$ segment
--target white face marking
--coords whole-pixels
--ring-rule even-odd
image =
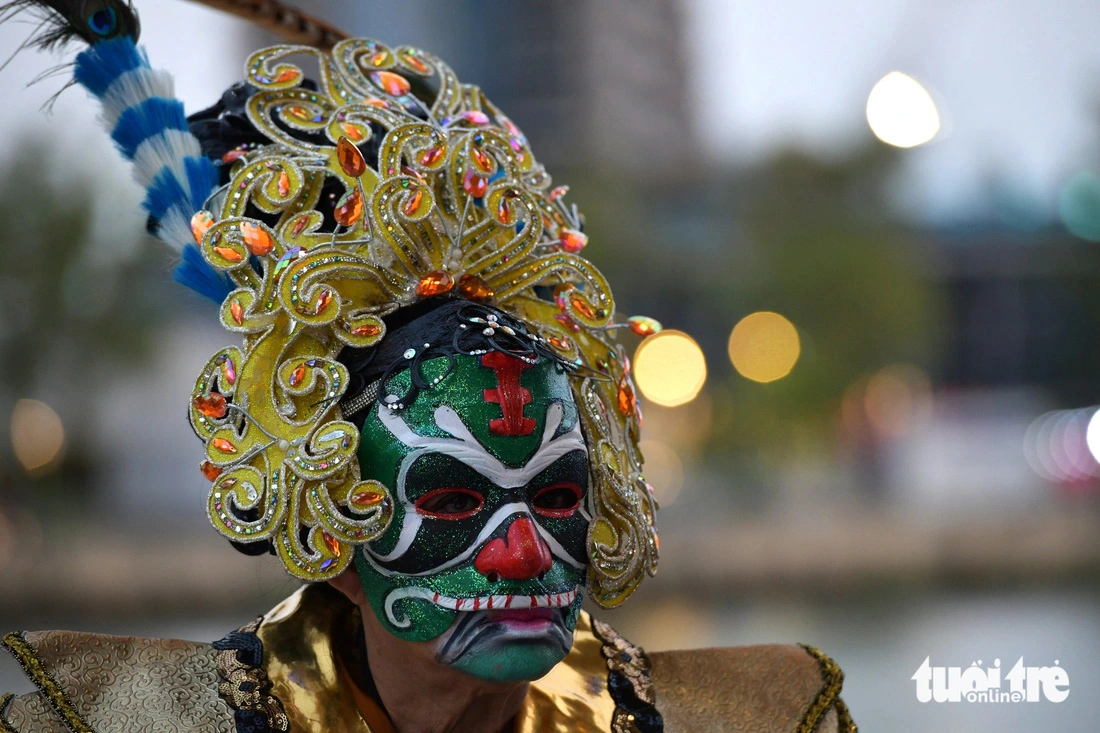
[[[524,487],[562,456],[577,450],[587,451],[578,421],[571,430],[554,438],[564,415],[562,403],[554,402],[547,409],[546,422],[539,447],[534,456],[522,467],[511,469],[490,453],[470,432],[454,409],[445,405],[438,407],[434,414],[436,425],[453,437],[422,436],[414,432],[398,413],[385,409],[378,410],[379,419],[395,438],[414,450],[405,456],[399,468],[397,479],[398,500],[407,505],[406,478],[408,471],[418,458],[427,453],[436,453],[456,458],[498,486],[507,489]],[[435,574],[467,560],[476,550],[502,523],[518,513],[530,518],[554,555],[573,567],[584,568],[584,562],[570,556],[559,543],[531,514],[525,503],[509,503],[496,511],[479,534],[477,540],[459,555],[436,567],[414,575],[423,576]],[[401,558],[411,547],[421,527],[423,518],[417,511],[405,511],[398,541],[393,550],[385,555],[376,554],[367,545],[364,555],[373,568],[384,575],[399,574],[382,568],[375,561],[390,562]],[[591,519],[583,507],[579,510],[587,522]]]

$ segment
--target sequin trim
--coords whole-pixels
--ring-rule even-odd
[[[270,692],[272,684],[263,667],[263,644],[255,633],[262,619],[258,619],[212,644],[219,652],[216,658],[216,667],[220,677],[224,680],[219,686],[218,693],[234,711],[234,719],[238,733],[286,733],[289,729],[289,721],[281,702]]]
[[[14,697],[13,693],[5,693],[0,699],[0,733],[18,733],[6,720],[7,709]]]
[[[838,727],[841,733],[858,733],[858,728],[853,720],[849,711],[843,700],[838,697],[836,703],[836,708],[838,716]]]
[[[795,733],[814,733],[828,712],[835,704],[838,716],[839,728],[843,733],[857,733],[857,728],[839,695],[843,681],[843,672],[835,661],[816,648],[802,643],[802,648],[819,663],[824,682],[822,687],[811,702]]]
[[[55,710],[74,733],[95,733],[77,712],[59,685],[47,671],[42,662],[20,632],[15,632],[4,637],[2,643],[13,655],[29,678],[42,692]],[[10,699],[3,704],[5,710]]]
[[[602,643],[601,651],[608,667],[608,690],[616,706],[612,722],[612,733],[663,733],[663,720],[656,707],[656,697],[650,676],[650,663],[644,650],[628,641],[607,624],[592,618],[592,631]]]

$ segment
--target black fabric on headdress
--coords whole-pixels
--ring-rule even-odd
[[[219,169],[219,184],[223,186],[230,181],[233,160],[225,160],[226,153],[240,149],[246,156],[248,148],[269,145],[274,142],[257,129],[247,115],[247,101],[258,90],[248,83],[239,82],[224,92],[216,104],[188,117],[189,130],[199,141],[204,155],[212,160]],[[321,193],[321,200],[331,201],[331,207],[318,208],[325,218],[318,232],[333,232],[337,225],[334,213],[336,205],[346,192],[345,187],[337,177],[326,177]],[[358,147],[369,167],[377,169],[379,150],[386,131],[374,123],[370,123],[371,133]],[[316,145],[331,145],[332,141],[323,132],[311,133],[292,128],[275,115],[272,120],[285,133],[297,139]],[[246,217],[257,219],[273,227],[278,224],[278,216],[264,212],[250,204],[245,212]],[[312,80],[306,79],[301,84],[302,88],[316,91],[318,85]],[[157,222],[149,221],[150,232],[154,231]]]
[[[495,351],[519,357],[543,357],[557,362],[567,369],[575,368],[573,364],[564,360],[523,324],[496,308],[459,299],[429,299],[400,310],[386,318],[387,334],[377,346],[367,349],[344,348],[338,360],[349,368],[350,378],[345,403],[359,395],[376,382],[386,384],[392,376],[408,369],[412,378],[409,393],[397,396],[402,404],[410,404],[420,391],[430,386],[420,373],[420,365],[427,360],[442,357],[450,360],[452,369],[454,357],[472,352]],[[361,428],[372,402],[362,406],[353,414],[345,414],[344,418]],[[376,399],[386,397],[384,389],[378,389]],[[473,322],[475,318],[485,322],[495,318],[495,324]]]

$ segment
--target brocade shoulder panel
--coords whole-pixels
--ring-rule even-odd
[[[56,712],[42,693],[35,692],[19,696],[7,695],[0,699],[0,730],[4,733],[72,733],[61,718]]]
[[[834,661],[812,647],[774,644],[727,648],[659,652],[649,653],[652,679],[667,733],[856,733],[857,729],[839,696],[843,675]]]
[[[123,637],[63,631],[8,634],[3,641],[40,692],[10,700],[2,718],[11,730],[27,733],[114,731],[156,731],[160,733],[235,733],[233,713],[218,693],[220,680],[215,661],[217,652],[211,645],[185,641]]]

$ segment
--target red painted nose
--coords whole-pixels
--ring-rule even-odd
[[[484,575],[496,574],[499,578],[519,580],[534,578],[551,569],[552,559],[549,548],[546,543],[539,535],[532,521],[524,516],[514,520],[507,530],[506,539],[498,538],[492,540],[481,550],[475,560],[475,568]]]

